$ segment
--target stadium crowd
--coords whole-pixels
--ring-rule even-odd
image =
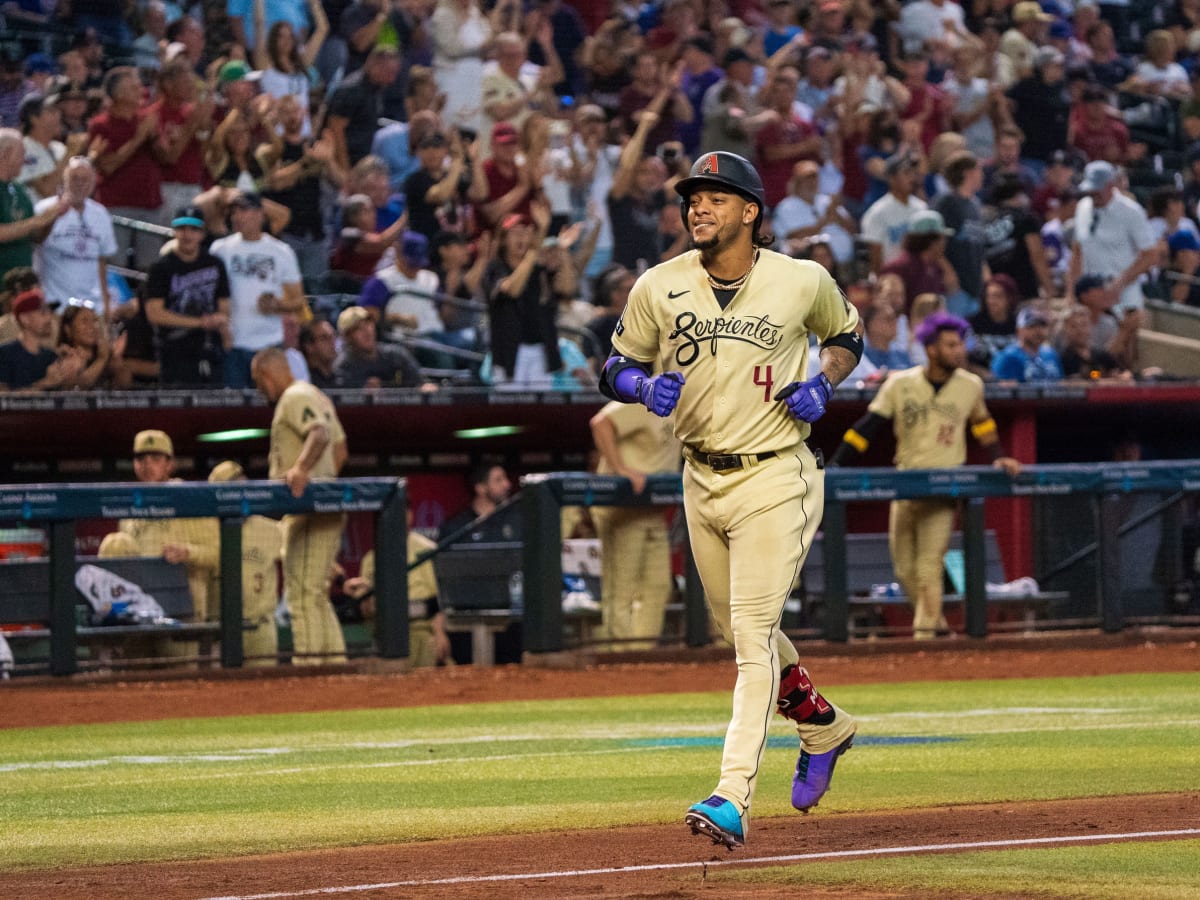
[[[668,0],[575,4],[554,0],[209,0],[191,5],[170,0],[6,0],[0,8],[0,389],[17,390],[250,386],[250,358],[265,347],[285,346],[296,376],[324,388],[395,386],[434,390],[444,381],[559,390],[592,384],[636,275],[689,247],[672,188],[701,151],[725,149],[751,158],[763,176],[776,249],[829,267],[864,318],[866,350],[857,381],[923,362],[915,326],[942,309],[969,319],[972,368],[1007,382],[1140,377],[1136,346],[1146,297],[1200,306],[1200,0],[969,0]]]

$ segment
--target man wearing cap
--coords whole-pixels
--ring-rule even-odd
[[[219,619],[219,599],[209,594],[210,583],[218,576],[219,558],[219,528],[217,520],[204,518],[133,518],[119,520],[118,529],[135,540],[138,556],[160,556],[171,564],[185,564],[193,603],[194,619],[199,622]],[[158,484],[181,480],[172,477],[175,463],[172,438],[160,430],[145,430],[137,433],[133,443],[133,465],[135,476],[140,483]],[[191,655],[195,653],[195,645],[166,642],[173,655]]]
[[[162,167],[151,150],[159,132],[158,117],[152,110],[141,108],[142,88],[136,69],[119,67],[109,71],[104,82],[105,93],[109,100],[108,108],[90,120],[88,131],[94,144],[98,137],[104,141],[104,150],[96,159],[96,167],[101,177],[96,198],[110,213],[155,224],[162,224]],[[125,264],[124,253],[132,245],[135,249],[136,264],[146,270],[154,260],[162,243],[160,238],[122,227],[117,233],[119,262]]]
[[[1025,185],[1019,176],[1013,173],[1006,173],[997,178],[990,192],[984,223],[985,245],[984,251],[988,267],[993,274],[1006,274],[1016,282],[1020,299],[1026,300],[1043,295],[1048,297],[1053,295],[1055,285],[1042,242],[1039,222],[1029,211],[1028,193]]]
[[[1063,54],[1053,47],[1039,47],[1034,54],[1033,71],[1029,76],[1021,79],[1007,91],[1007,96],[1014,106],[1012,117],[1015,124],[1024,134],[1023,158],[1038,175],[1053,152],[1067,147],[1071,102],[1066,86]]]
[[[1087,164],[1079,189],[1085,195],[1077,205],[1072,256],[1068,272],[1068,284],[1072,286],[1081,274],[1101,275],[1111,279],[1109,290],[1119,297],[1117,304],[1122,310],[1140,309],[1145,305],[1140,283],[1143,277],[1157,262],[1157,243],[1150,228],[1146,211],[1135,201],[1117,189],[1118,170],[1108,162],[1097,160]]]
[[[103,206],[91,197],[96,183],[96,173],[92,162],[87,156],[74,156],[66,163],[63,197],[69,204],[69,210],[55,221],[35,252],[34,267],[40,276],[47,299],[51,303],[64,304],[72,298],[90,300],[102,308],[105,318],[109,318],[111,311],[107,277],[107,257],[116,252],[117,247],[111,215]],[[35,213],[42,214],[56,208],[60,201],[58,197],[47,197],[35,205]]]
[[[343,309],[338,318],[338,331],[342,339],[342,349],[334,364],[334,372],[338,386],[346,388],[386,388],[419,387],[424,391],[436,390],[436,384],[425,382],[421,376],[417,362],[405,348],[398,344],[380,344],[377,338],[377,327],[371,313],[360,305]]]
[[[1108,92],[1098,85],[1088,85],[1083,90],[1080,100],[1078,113],[1073,116],[1071,144],[1089,160],[1103,160],[1116,165],[1124,163],[1129,157],[1131,139],[1129,129],[1111,104]]]
[[[486,156],[477,150],[473,163],[473,173],[467,197],[475,206],[483,230],[491,229],[511,213],[529,216],[531,200],[539,187],[531,183],[532,175],[527,161],[523,164],[519,158],[520,150],[518,132],[509,122],[497,122],[491,130],[491,156]]]
[[[777,241],[777,248],[782,252],[794,253],[804,241],[818,234],[826,234],[830,240],[830,249],[839,266],[852,262],[854,254],[854,233],[858,228],[851,215],[830,196],[819,192],[820,165],[812,160],[802,160],[793,166],[788,195],[774,208],[772,229]]]
[[[418,232],[409,231],[401,234],[395,263],[380,270],[364,286],[359,303],[371,312],[381,330],[393,340],[413,336],[420,336],[440,340],[444,327],[439,312],[439,304],[435,297],[439,288],[437,276],[429,269],[429,240]]]
[[[24,163],[18,179],[25,185],[34,204],[43,198],[57,196],[68,154],[67,147],[58,139],[61,131],[61,118],[57,107],[39,92],[27,96],[22,100],[19,110],[20,123],[24,145]],[[70,155],[78,154],[87,143],[86,135],[73,137]]]
[[[193,205],[180,209],[171,223],[175,233],[174,249],[163,255],[151,266],[145,289],[145,310],[148,321],[156,327],[161,383],[165,386],[224,386],[224,357],[232,339],[230,328],[230,287],[224,262],[202,247],[206,231],[202,211]]]
[[[870,271],[878,273],[883,266],[898,257],[902,249],[903,238],[912,217],[927,207],[926,203],[914,194],[919,172],[919,161],[908,153],[901,151],[888,158],[885,165],[888,187],[888,193],[871,205],[861,219],[861,235],[868,244],[870,255]]]
[[[242,632],[243,652],[246,667],[275,665],[277,659],[278,648],[275,614],[279,592],[277,564],[282,558],[282,533],[279,521],[259,515],[253,515],[243,519],[241,535],[242,565]],[[241,465],[232,460],[225,460],[214,467],[207,478],[210,483],[245,481],[246,475]],[[218,597],[219,579],[214,579],[212,597]]]
[[[742,48],[731,48],[723,58],[724,76],[707,90],[700,107],[703,119],[701,146],[707,150],[725,150],[751,159],[754,153],[754,134],[772,117],[760,106],[754,84],[755,65],[751,57]]]
[[[420,168],[408,175],[403,185],[408,215],[408,227],[430,240],[443,229],[438,215],[450,212],[448,224],[456,224],[459,217],[457,208],[463,200],[460,191],[460,183],[468,164],[460,133],[456,130],[449,141],[439,130],[420,137],[416,149]],[[447,150],[449,146],[449,165],[447,165]]]
[[[35,215],[32,201],[24,185],[18,180],[24,160],[24,145],[20,132],[10,128],[0,128],[0,277],[12,268],[32,266],[33,244],[70,206],[66,200],[57,200],[55,205]]]
[[[1047,314],[1036,304],[1024,306],[1018,313],[1016,323],[1016,340],[997,354],[992,361],[992,372],[998,380],[1024,383],[1062,380],[1063,375],[1061,361],[1057,352],[1047,342],[1049,331],[1049,320]]]
[[[1128,309],[1121,317],[1114,313],[1115,296],[1108,288],[1108,280],[1098,275],[1084,275],[1075,282],[1073,289],[1077,302],[1087,309],[1090,317],[1092,346],[1113,356],[1123,368],[1131,369],[1136,365],[1137,351],[1137,335],[1141,322],[1141,311]]]
[[[285,352],[278,348],[268,348],[257,353],[252,360],[253,378],[259,390],[275,408],[271,428],[269,478],[285,482],[295,497],[302,497],[310,480],[336,478],[348,456],[345,433],[330,399],[311,384],[294,381]],[[333,565],[338,551],[345,517],[340,512],[284,516],[282,523],[285,592],[291,616],[295,655],[292,662],[297,665],[345,662],[345,642],[329,596]]]
[[[1033,73],[1034,59],[1038,46],[1043,43],[1047,27],[1054,17],[1043,12],[1038,0],[1021,0],[1013,6],[1011,15],[1012,27],[1001,36],[999,50],[1012,61],[1013,67],[1018,79],[1027,77]]]
[[[385,91],[396,81],[401,69],[401,57],[395,48],[376,46],[371,50],[363,67],[344,78],[329,98],[327,126],[334,140],[335,156],[342,168],[347,169],[369,154],[373,138],[384,110]]]
[[[40,289],[32,288],[19,294],[12,300],[11,309],[19,330],[18,339],[0,345],[0,390],[41,391],[72,387],[76,378],[84,367],[83,357],[76,351],[69,350],[61,357],[45,345],[53,334],[54,320]]]
[[[900,276],[904,282],[906,297],[906,311],[910,310],[914,299],[921,294],[929,293],[941,295],[952,294],[959,290],[958,276],[945,255],[947,238],[954,236],[954,231],[946,227],[941,214],[934,210],[925,209],[915,213],[908,223],[900,255],[882,268],[880,274],[894,273]]]
[[[210,251],[224,263],[229,281],[232,346],[225,359],[225,383],[226,387],[243,388],[250,386],[250,361],[256,351],[282,343],[283,337],[282,315],[300,313],[306,308],[298,262],[294,251],[286,244],[264,231],[264,215],[261,198],[257,193],[239,192],[230,201],[230,214],[235,233],[214,242]]]

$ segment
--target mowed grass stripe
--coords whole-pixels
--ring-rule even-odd
[[[35,769],[0,773],[0,866],[39,866],[96,861],[172,858],[493,833],[677,821],[685,805],[710,790],[718,770],[726,693],[596,700],[213,719],[0,732],[0,760],[7,763],[101,757],[106,754],[206,757],[189,762],[112,764],[99,769]],[[1153,675],[1128,678],[948,683],[904,693],[898,685],[845,687],[837,698],[864,716],[863,734],[931,734],[963,738],[953,743],[859,745],[845,757],[823,810],[865,810],[959,803],[1200,789],[1200,693],[1195,676]],[[770,749],[760,781],[756,815],[787,815],[794,751]],[[694,746],[629,746],[648,737],[709,734],[714,740]],[[774,733],[786,739],[788,727],[782,722]]]

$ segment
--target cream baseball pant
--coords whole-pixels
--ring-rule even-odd
[[[340,545],[344,516],[340,513],[285,516],[283,520],[283,568],[285,589],[290,613],[293,636],[294,664],[308,665],[345,662],[345,642],[329,594],[333,564]]]
[[[245,628],[242,635],[244,662],[245,667],[262,667],[277,665],[278,642],[276,622],[273,615],[265,617],[258,617],[246,620],[254,622],[254,628]]]
[[[739,805],[744,831],[748,834],[749,810],[778,697],[781,669],[798,661],[798,652],[780,628],[784,603],[810,549],[823,513],[824,475],[806,444],[733,472],[717,473],[689,458],[683,474],[685,512],[693,554],[714,619],[735,650],[737,669],[732,715],[725,738],[720,779],[714,793]],[[831,725],[798,724],[801,743],[811,754],[832,750],[854,731],[854,720],[839,709]]]
[[[915,639],[935,638],[937,629],[947,627],[942,611],[944,557],[948,547],[955,517],[956,502],[941,500],[901,500],[892,502],[889,512],[889,548],[895,573],[913,608],[913,635]]]
[[[655,647],[662,632],[666,608],[672,588],[669,536],[662,509],[599,507],[591,511],[602,546],[602,624],[601,631],[604,638],[621,642],[611,646],[613,650],[641,650]]]

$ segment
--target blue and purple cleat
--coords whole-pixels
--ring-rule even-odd
[[[818,754],[811,754],[802,747],[798,760],[794,777],[792,795],[792,803],[795,808],[806,813],[816,806],[829,789],[836,764],[839,757],[851,748],[854,738],[854,733],[831,750]]]
[[[730,851],[744,845],[744,833],[740,815],[732,802],[714,794],[707,799],[691,806],[685,817],[685,822],[691,829],[693,834],[703,834],[709,837],[714,844],[724,844]]]

